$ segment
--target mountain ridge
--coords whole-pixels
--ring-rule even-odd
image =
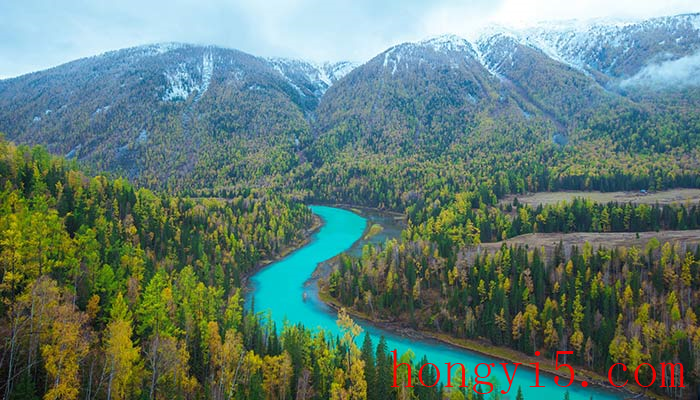
[[[531,146],[556,140],[574,147],[607,137],[619,151],[645,151],[662,142],[655,131],[661,120],[676,144],[696,125],[700,94],[700,80],[694,77],[700,65],[700,13],[628,23],[562,25],[556,29],[494,30],[473,40],[450,34],[394,45],[364,63],[338,62],[317,63],[294,59],[260,57],[234,49],[178,43],[162,43],[117,50],[74,61],[42,71],[0,81],[0,130],[17,143],[44,144],[53,152],[83,161],[95,170],[120,173],[149,186],[274,186],[309,160],[319,164],[346,150],[383,155],[408,155],[431,159],[445,154],[457,159],[469,154],[476,143],[498,142],[505,131],[532,131],[521,145]],[[578,54],[581,62],[569,57]],[[581,38],[597,38],[593,43]]]

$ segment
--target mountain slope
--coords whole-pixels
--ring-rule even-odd
[[[523,42],[542,49],[552,57],[562,60],[579,69],[599,72],[610,78],[629,78],[639,73],[645,66],[694,55],[700,50],[700,14],[688,14],[676,16],[657,18],[631,23],[597,21],[589,25],[574,22],[555,24],[544,24],[521,31],[519,35]]]
[[[455,156],[469,155],[472,144],[499,140],[514,129],[532,131],[527,138],[517,138],[507,146],[493,147],[493,151],[510,151],[513,145],[532,146],[555,139],[561,143],[584,144],[590,140],[610,139],[617,150],[644,152],[686,145],[688,149],[698,143],[698,137],[686,135],[697,128],[700,80],[691,72],[700,69],[700,15],[693,14],[622,24],[605,23],[544,25],[520,30],[490,28],[473,42],[450,35],[415,43],[407,43],[391,48],[353,71],[324,95],[319,108],[320,154],[327,154],[326,146],[360,149],[381,154],[424,154],[431,158],[461,149]],[[672,77],[672,67],[681,71]],[[499,128],[491,128],[495,119]]]
[[[305,96],[311,96],[319,100],[328,89],[331,86],[357,66],[355,63],[345,61],[333,63],[329,62],[318,64],[300,60],[280,58],[273,58],[268,60],[277,71],[284,76],[286,80],[296,88],[301,93]]]
[[[211,184],[253,179],[274,172],[285,172],[297,163],[297,149],[309,140],[309,127],[305,116],[314,110],[324,89],[314,88],[299,90],[300,84],[279,73],[274,63],[238,51],[218,48],[175,44],[165,44],[121,50],[73,62],[48,70],[4,81],[0,86],[0,128],[11,139],[21,143],[44,143],[53,152],[83,161],[97,169],[114,171],[153,185],[187,186],[192,182]],[[323,76],[345,64],[324,66]]]
[[[463,162],[468,170],[486,159],[511,157],[515,151],[529,152],[563,148],[576,154],[589,154],[606,147],[622,154],[643,154],[652,161],[658,153],[673,153],[676,159],[700,145],[700,22],[700,15],[693,14],[623,24],[606,22],[545,24],[520,30],[492,28],[473,41],[450,35],[394,46],[359,66],[348,62],[318,64],[297,60],[260,58],[237,51],[213,47],[167,44],[126,49],[70,63],[48,70],[0,82],[0,130],[17,143],[46,144],[52,152],[76,159],[96,169],[123,174],[147,185],[177,189],[190,188],[280,187],[295,179],[303,182],[296,186],[308,189],[304,182],[319,172],[318,168],[343,158],[357,162],[438,162],[437,167]],[[553,156],[541,162],[555,163]]]
[[[393,47],[352,71],[347,77],[329,89],[318,108],[319,122],[317,128],[319,132],[337,135],[340,147],[350,141],[356,141],[370,151],[401,153],[426,152],[430,153],[443,149],[459,137],[475,123],[475,116],[493,103],[499,89],[499,81],[481,65],[473,48],[466,40],[452,36],[448,36],[417,43],[407,43]]]

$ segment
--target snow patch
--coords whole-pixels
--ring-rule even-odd
[[[299,88],[299,84],[312,89],[314,95],[321,97],[328,88],[356,67],[354,63],[345,61],[337,62],[328,62],[318,63],[292,59],[278,58],[270,58],[268,60],[273,68],[291,85],[302,95],[307,96],[309,91],[304,92]]]
[[[206,53],[203,57],[201,72],[202,74],[202,84],[200,89],[200,95],[206,92],[210,84],[213,73],[214,65],[213,59],[211,53]]]
[[[385,68],[388,66],[389,58],[391,54],[395,49],[396,48],[394,48],[387,50],[385,53],[383,64],[384,69]]]
[[[342,61],[329,65],[332,65],[331,69],[332,73],[333,80],[336,82],[344,77],[356,68],[358,65],[357,63],[346,61]]]
[[[160,43],[158,44],[148,45],[143,47],[146,51],[152,55],[158,55],[166,53],[175,50],[185,47],[185,44],[175,43]]]
[[[319,80],[329,87],[345,76],[358,66],[357,64],[349,61],[342,61],[340,62],[325,62],[321,64],[313,63],[309,63],[317,70],[318,74],[315,78],[310,77],[311,82],[315,79]]]
[[[476,48],[477,50],[478,59],[487,70],[501,81],[505,81],[507,73],[503,71],[503,67],[515,67],[515,57],[518,50],[518,46],[523,44],[518,39],[507,33],[504,34],[497,34],[486,39],[481,38]]]
[[[279,64],[274,64],[274,68],[278,73],[284,77],[287,82],[300,96],[305,97],[306,97],[305,93],[303,92],[299,86],[295,84],[293,80],[288,76],[285,73],[282,68]]]
[[[190,93],[195,90],[193,80],[186,68],[186,64],[180,63],[176,71],[172,72],[165,72],[165,76],[168,82],[168,88],[162,99],[165,101],[184,100],[188,98]]]
[[[463,52],[465,51],[473,53],[473,48],[469,41],[456,35],[450,34],[434,37],[420,42],[417,44],[430,46],[437,52]]]
[[[578,47],[574,42],[580,42],[573,32],[566,35],[570,42],[563,38],[551,37],[554,36],[544,32],[539,33],[527,34],[521,39],[522,43],[533,48],[538,49],[550,58],[587,74],[585,67],[585,62],[580,58],[580,54],[571,53],[567,51],[573,46]],[[584,33],[580,36],[587,36]]]
[[[512,50],[506,53],[508,54],[496,55],[496,42],[504,35],[498,34],[487,38],[483,36],[477,43],[475,50],[477,59],[486,70],[492,75],[503,81],[504,77],[499,70],[505,59],[508,57],[513,65],[513,54]],[[487,59],[486,54],[489,54],[492,59]],[[500,61],[493,60],[493,58],[500,58]]]
[[[196,68],[200,76],[196,77],[191,74],[186,63],[180,63],[175,71],[166,71],[164,74],[168,83],[166,91],[162,98],[163,101],[186,100],[192,93],[197,92],[196,101],[207,91],[212,78],[214,67],[213,57],[211,53],[203,54],[202,63]]]
[[[311,82],[319,82],[326,86],[326,88],[330,87],[334,82],[332,75],[332,71],[329,63],[318,64],[314,63],[308,63],[313,69],[308,70],[306,74],[306,78]]]
[[[385,52],[385,55],[383,65],[385,69],[389,67],[389,64],[393,64],[391,66],[392,70],[391,71],[391,75],[395,74],[398,68],[398,65],[401,59],[401,53],[396,51],[397,47],[393,47]],[[394,56],[394,52],[397,54]]]

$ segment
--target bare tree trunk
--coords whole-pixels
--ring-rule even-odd
[[[16,347],[18,328],[18,322],[15,313],[15,289],[14,278],[11,285],[11,292],[10,315],[12,319],[12,324],[10,344],[10,351],[8,369],[8,378],[6,384],[4,400],[8,400],[12,390],[13,379],[14,361],[15,347]],[[13,277],[15,273],[14,251],[12,251],[13,256],[11,260],[11,270]]]
[[[158,357],[159,337],[157,334],[154,338],[154,341],[151,346],[151,353],[149,356],[152,369],[152,374],[149,393],[149,399],[155,399],[156,388],[158,377]]]
[[[107,393],[107,400],[111,400],[112,394],[112,389],[114,374],[114,370],[113,365],[114,367],[114,361],[112,361],[112,367],[110,370],[108,382]]]
[[[12,391],[14,364],[14,354],[15,356],[17,329],[18,331],[17,322],[14,316],[14,310],[12,310],[13,320],[13,325],[11,333],[10,344],[10,349],[8,369],[8,376],[5,389],[5,394],[4,399],[8,400]]]

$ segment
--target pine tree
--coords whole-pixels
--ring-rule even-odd
[[[367,396],[368,400],[382,400],[376,397],[376,393],[375,390],[377,383],[375,358],[374,353],[374,348],[369,333],[365,333],[362,348],[361,358],[364,362],[365,368],[364,373],[368,388],[372,388],[368,391]]]
[[[382,335],[376,349],[376,361],[377,367],[376,371],[377,383],[376,387],[371,390],[374,394],[375,398],[380,399],[389,399],[391,395],[392,377],[393,377],[392,364],[388,348],[385,337]]]

